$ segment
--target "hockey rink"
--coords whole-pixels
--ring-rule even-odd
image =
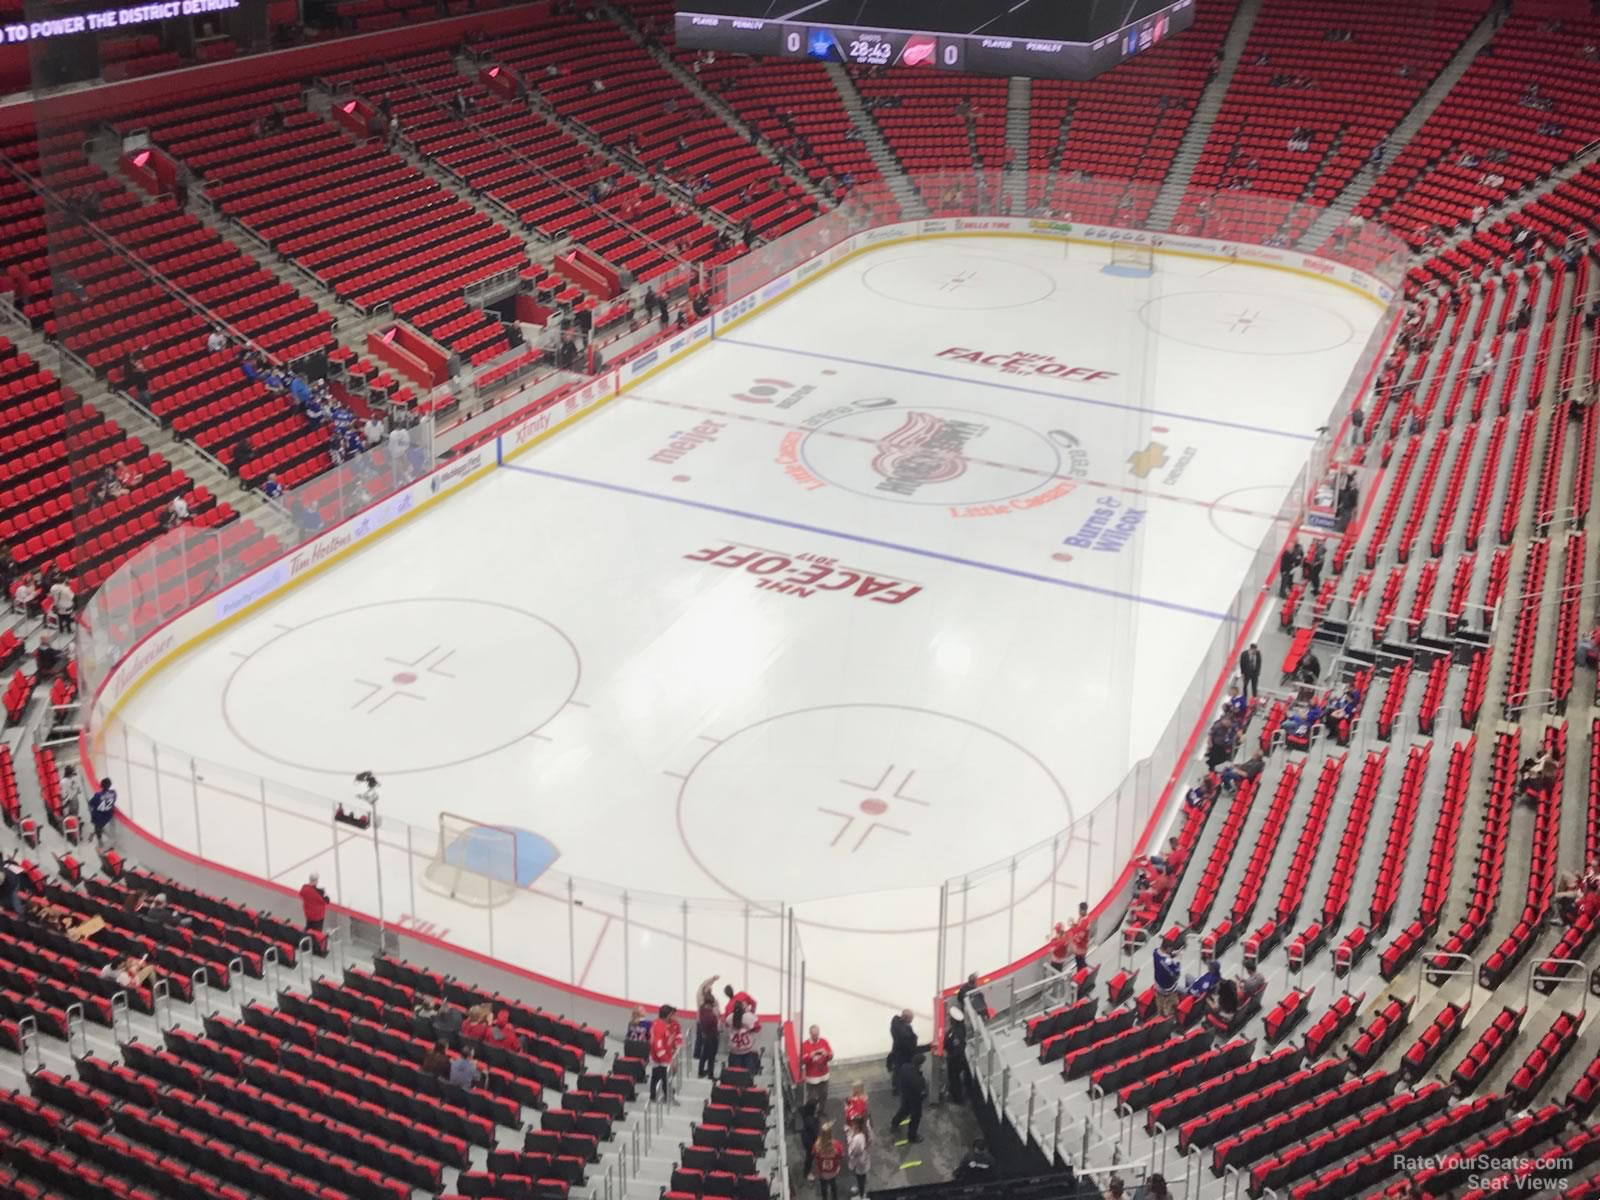
[[[297,887],[312,870],[348,905],[374,913],[380,860],[386,914],[563,981],[657,1005],[714,972],[776,1006],[781,906],[794,905],[806,961],[806,1011],[844,1056],[882,1052],[890,1013],[909,1006],[929,1025],[940,883],[1052,838],[1109,794],[1169,722],[1264,536],[1284,533],[1276,515],[1382,313],[1374,303],[1325,281],[1261,267],[1163,255],[1153,276],[1107,273],[1104,251],[977,236],[896,246],[857,256],[382,540],[211,639],[149,679],[104,736],[104,755],[134,822],[204,857]],[[948,970],[996,968],[1045,940],[1051,918],[1098,899],[1119,868],[1112,829],[985,879],[966,899]],[[442,811],[525,831],[533,883],[487,914],[428,886]],[[331,825],[327,814],[366,769],[382,780],[380,837]]]

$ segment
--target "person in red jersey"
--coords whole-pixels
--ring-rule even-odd
[[[309,931],[319,932],[323,930],[326,914],[329,904],[329,897],[319,884],[319,876],[313,872],[307,882],[300,890],[306,926]]]
[[[802,1043],[800,1050],[800,1059],[805,1085],[805,1101],[816,1103],[819,1111],[826,1109],[831,1064],[834,1054],[828,1041],[821,1037],[819,1027],[814,1024],[809,1027],[807,1040]]]
[[[652,1067],[651,1076],[651,1099],[669,1098],[668,1071],[682,1039],[682,1033],[674,1018],[676,1009],[669,1005],[661,1005],[656,1022],[652,1023],[649,1035],[649,1050]]]

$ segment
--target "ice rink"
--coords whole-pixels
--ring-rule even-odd
[[[1107,273],[1105,252],[1017,238],[919,241],[858,256],[373,546],[208,641],[145,684],[105,738],[111,769],[128,780],[130,817],[209,858],[296,886],[314,869],[354,907],[376,912],[371,835],[330,829],[326,802],[350,798],[354,773],[370,768],[383,780],[385,912],[563,980],[656,1005],[715,971],[776,1003],[778,905],[795,905],[807,966],[807,1013],[845,1054],[881,1052],[892,1010],[930,1011],[939,883],[1054,836],[1111,791],[1165,725],[1381,314],[1377,305],[1327,282],[1266,268],[1163,255],[1153,277]],[[1012,877],[999,872],[969,899],[958,942],[968,969],[993,969],[1044,941],[1051,916],[1098,897],[1116,871],[1109,833]],[[527,831],[550,869],[490,917],[425,886],[441,810]],[[238,816],[255,774],[280,782],[265,829]],[[144,738],[236,770],[191,769],[162,752],[163,795]]]

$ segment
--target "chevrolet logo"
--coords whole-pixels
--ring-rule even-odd
[[[1165,466],[1168,461],[1165,444],[1152,441],[1144,448],[1131,453],[1127,459],[1130,473],[1139,478],[1148,478],[1152,473]]]

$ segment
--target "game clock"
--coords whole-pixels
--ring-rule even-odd
[[[787,25],[783,35],[785,53],[803,55],[819,60],[869,66],[939,67],[958,71],[964,68],[963,44],[958,40],[930,34],[901,31],[874,31],[851,28]]]

